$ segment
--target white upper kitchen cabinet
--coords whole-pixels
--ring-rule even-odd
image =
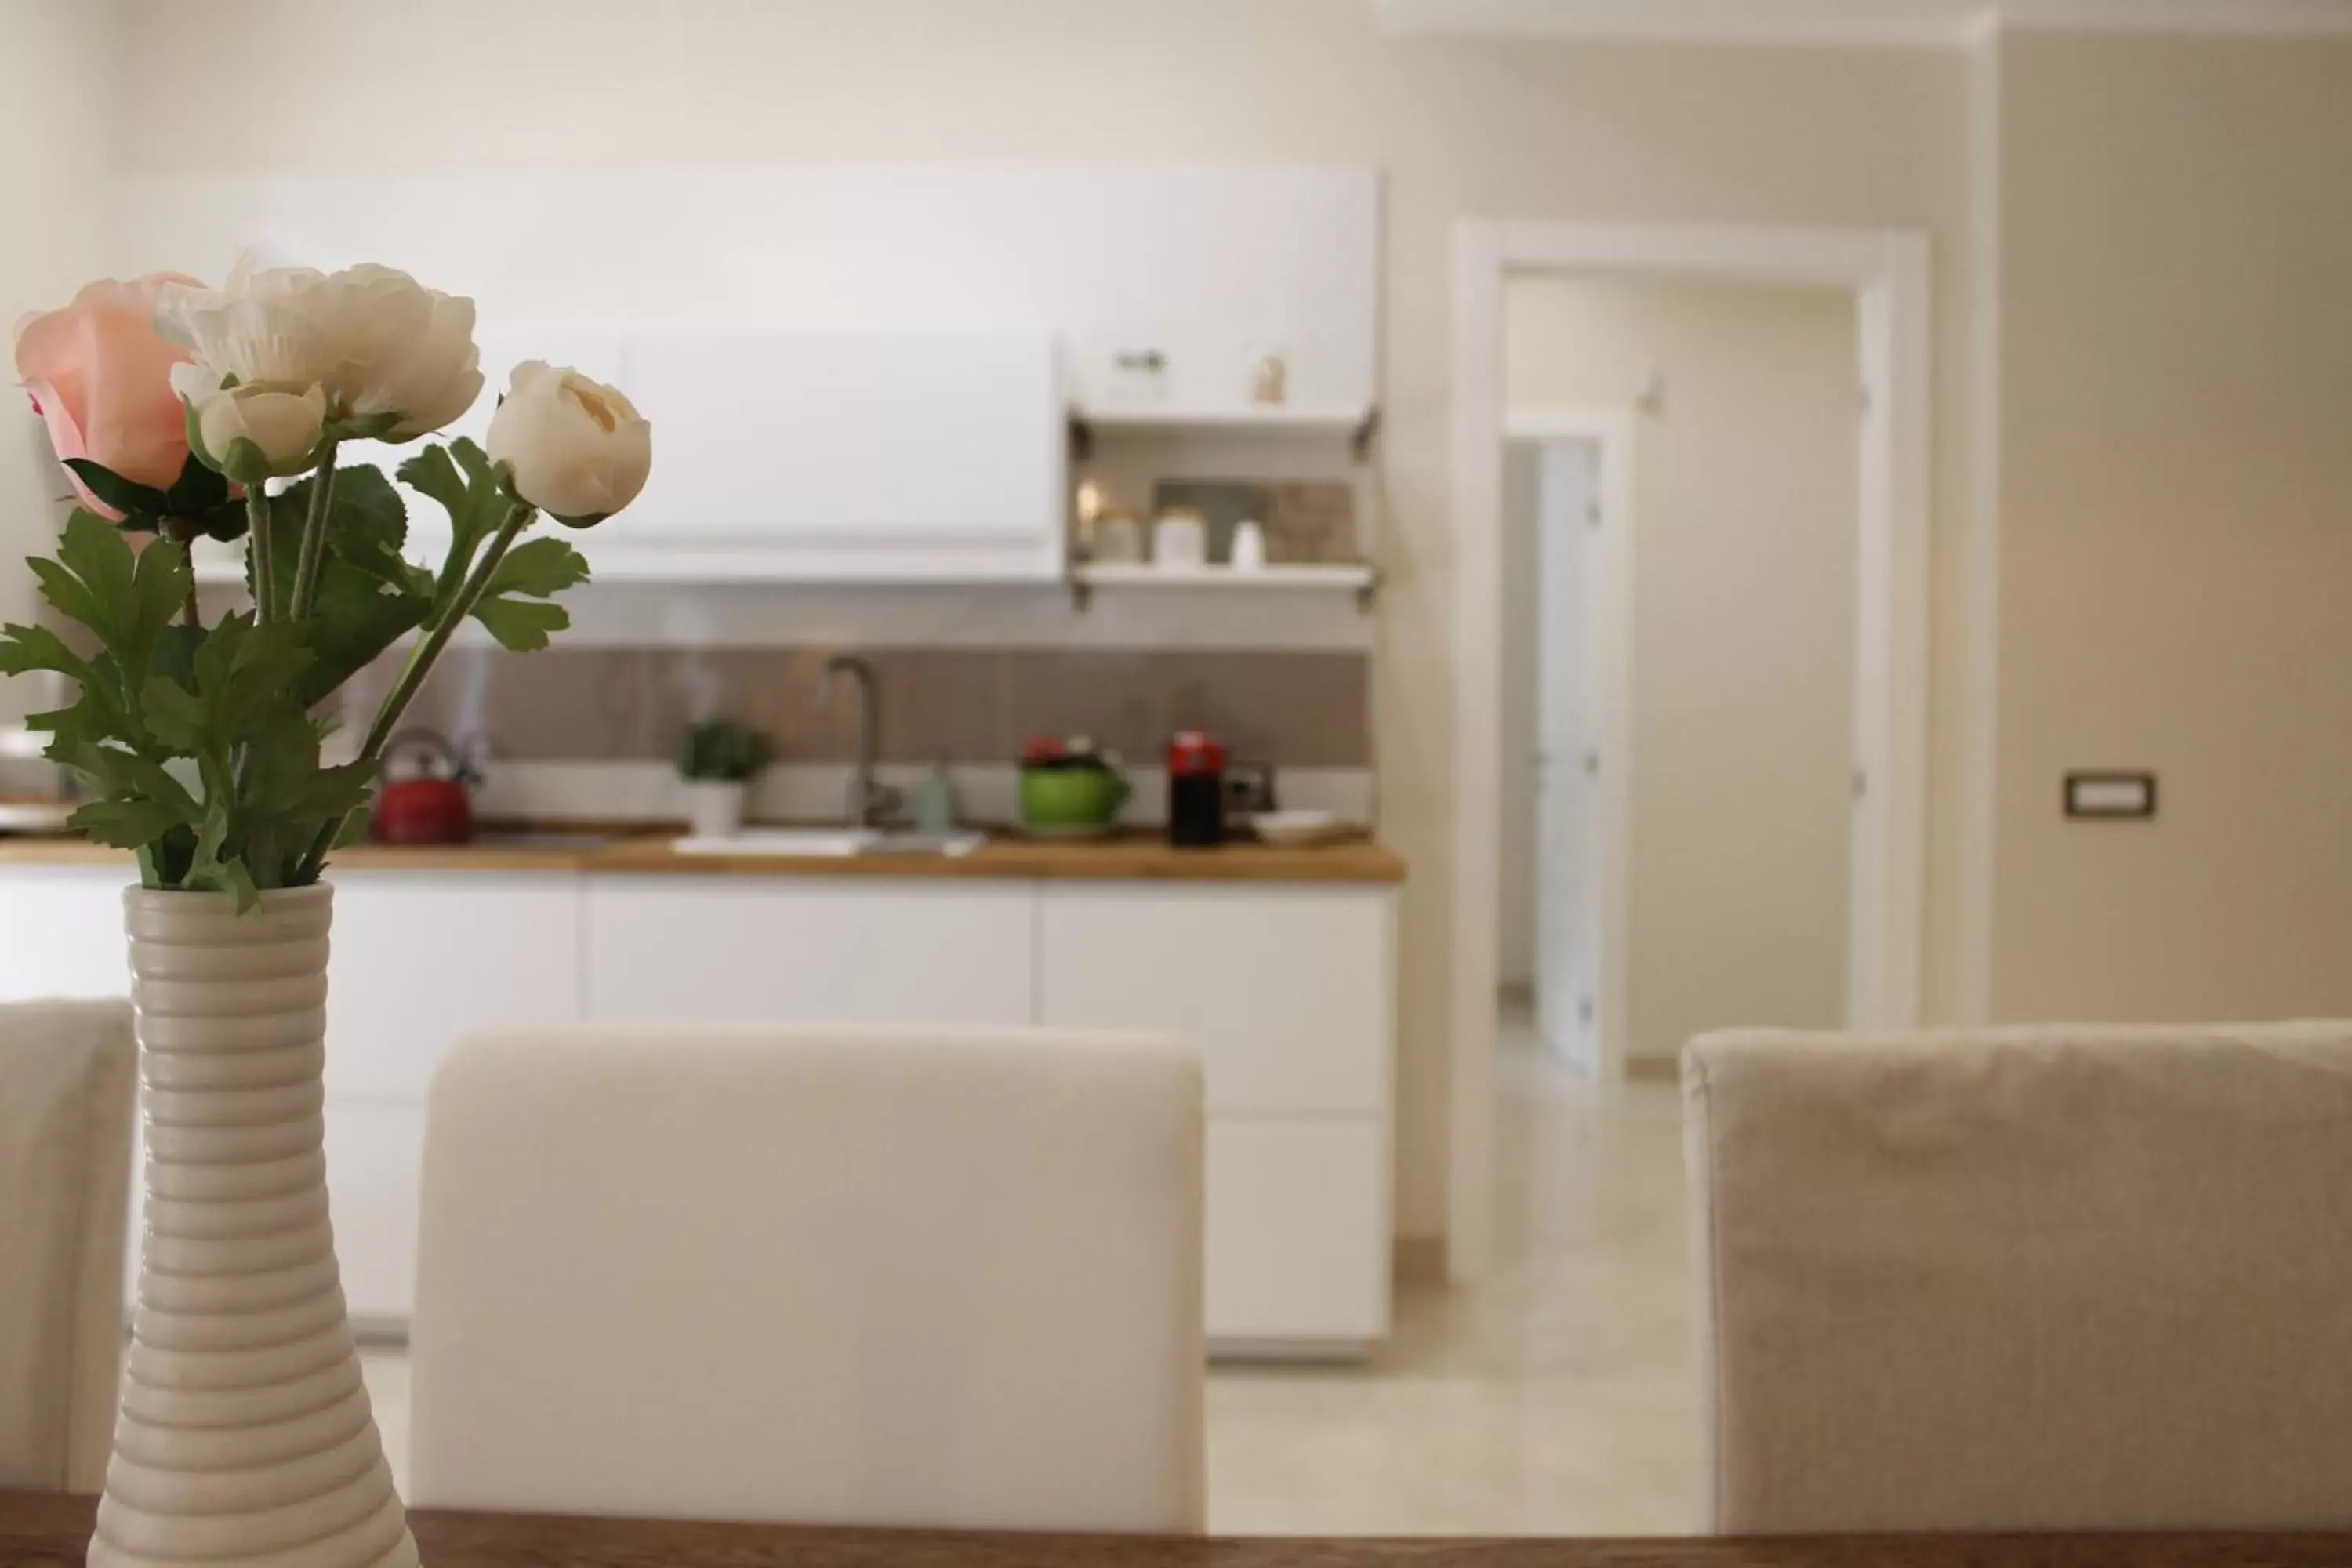
[[[1089,264],[1056,305],[1055,319],[1065,333],[1074,406],[1086,415],[1144,414],[1179,423],[1305,415],[1348,422],[1361,417],[1376,401],[1381,181],[1374,171],[1315,169],[1135,169],[1103,177],[1089,192],[1089,225],[1074,253]],[[1256,367],[1270,356],[1285,366],[1286,399],[1278,411],[1261,407],[1255,398]]]
[[[651,552],[688,570],[698,559],[716,575],[753,574],[804,580],[1053,580],[1061,573],[1066,514],[1066,426],[1055,344],[1047,331],[824,331],[702,328],[633,331],[626,345],[631,398],[656,429],[653,476],[636,503],[595,531],[614,552]]]
[[[1034,891],[1028,884],[910,879],[685,877],[593,878],[588,886],[585,979],[588,1016],[593,1019],[936,1025],[1023,1026],[1032,1022],[1034,1001]]]

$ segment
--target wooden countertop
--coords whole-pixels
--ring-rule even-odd
[[[434,871],[588,872],[599,874],[765,876],[1352,884],[1395,884],[1407,875],[1402,859],[1369,838],[1313,847],[1277,847],[1250,842],[1203,849],[1176,849],[1157,837],[1140,835],[1097,842],[994,839],[967,856],[866,854],[856,856],[682,855],[671,848],[672,834],[639,832],[597,843],[535,842],[529,837],[491,837],[467,846],[417,847],[359,845],[337,852],[330,861],[330,878],[335,868]],[[0,864],[131,864],[129,853],[93,846],[77,838],[24,837],[0,838]]]
[[[1262,1539],[1045,1536],[995,1532],[904,1531],[417,1510],[409,1519],[424,1561],[433,1568],[2336,1568],[2352,1560],[2352,1534],[2210,1534],[1824,1537],[1765,1540],[1653,1539],[1634,1540],[1391,1541],[1316,1538]],[[92,1498],[0,1492],[0,1568],[80,1565],[97,1509]]]

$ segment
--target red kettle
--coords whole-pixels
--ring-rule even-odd
[[[377,842],[398,845],[450,845],[469,842],[474,830],[469,788],[480,776],[446,739],[431,730],[413,729],[395,735],[386,747],[372,820],[372,836]]]

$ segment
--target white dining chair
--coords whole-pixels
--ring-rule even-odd
[[[811,1523],[1163,1532],[1202,1526],[1202,1098],[1197,1058],[1168,1041],[1113,1035],[678,1026],[567,1028],[474,1040],[455,1050],[434,1083],[428,1121],[412,1359],[412,1499],[420,1505]]]
[[[102,1486],[110,1446],[124,1341],[124,1291],[130,1174],[136,1110],[136,1049],[127,1001],[21,1003],[0,1007],[0,1488],[47,1491],[94,1491]]]
[[[1712,1526],[1721,1533],[2341,1528],[2352,1525],[2352,1024],[2249,1027],[2072,1028],[1886,1037],[1747,1034],[1702,1037],[1683,1058]]]

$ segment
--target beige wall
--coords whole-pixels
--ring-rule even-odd
[[[110,166],[120,103],[110,82],[121,53],[119,8],[109,0],[0,0],[0,328],[13,347],[13,325],[28,310],[58,307],[101,267]],[[55,499],[66,493],[40,426],[16,390],[12,359],[0,375],[9,391],[0,404],[0,561],[14,562],[49,544],[63,514]],[[28,573],[0,570],[0,621],[31,618],[37,601]],[[14,720],[33,706],[24,681],[0,681],[0,714]]]
[[[1629,1050],[1636,1057],[1672,1058],[1695,1033],[1743,1024],[1833,1028],[1844,1017],[1858,514],[1859,411],[1855,300],[1848,293],[1696,283],[1529,278],[1512,280],[1506,297],[1507,389],[1512,404],[1629,406],[1655,375],[1664,397],[1639,417],[1633,464]]]
[[[1923,52],[1382,39],[1359,0],[907,0],[852,6],[824,0],[416,0],[396,6],[321,6],[288,0],[133,0],[130,56],[109,108],[124,118],[125,163],[139,172],[320,171],[527,164],[1112,160],[1375,164],[1388,173],[1381,477],[1392,517],[1379,618],[1381,830],[1413,864],[1403,914],[1398,1215],[1406,1235],[1444,1229],[1452,702],[1446,670],[1453,595],[1447,505],[1452,226],[1468,216],[1920,227],[1935,235],[1946,284],[1965,261],[1967,69],[1958,58]],[[1963,294],[1939,303],[1940,439],[1959,436]],[[200,134],[187,110],[187,83],[269,79],[269,94],[205,93]],[[1964,515],[1963,472],[1939,468],[1939,513]],[[1939,633],[1938,670],[1963,668]]]
[[[2000,803],[1993,1004],[2002,1016],[2165,1019],[2352,1013],[2352,43],[2021,37],[2004,45],[2001,77],[2002,465]],[[2062,772],[2100,764],[2155,768],[2162,776],[2162,817],[2150,826],[2067,825],[2059,813]]]

